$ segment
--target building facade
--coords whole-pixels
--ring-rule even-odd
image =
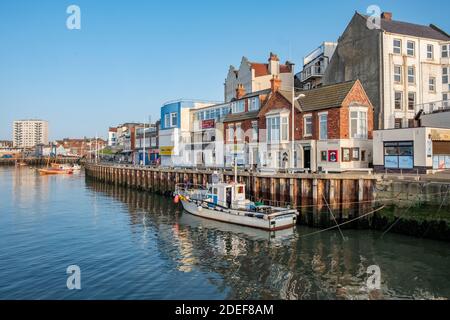
[[[36,146],[38,144],[48,144],[48,122],[43,120],[18,120],[13,122],[13,143],[14,147],[27,148]]]
[[[292,91],[283,90],[281,80],[275,76],[271,81],[271,89],[259,92],[257,97],[260,104],[253,111],[251,99],[256,97],[246,95],[234,102],[243,104],[236,112],[232,112],[224,119],[225,153],[227,157],[226,166],[230,166],[235,162],[246,167],[264,169],[301,169],[307,171],[339,171],[368,168],[372,158],[373,107],[359,80],[315,88],[311,90],[295,92],[299,99],[294,101],[294,114],[292,114]]]
[[[154,165],[159,163],[159,134],[160,120],[155,123],[136,128],[135,141],[135,147],[134,151],[135,157],[134,163],[138,164],[147,165],[151,164]]]
[[[426,26],[392,20],[392,13],[382,13],[379,26],[371,26],[366,16],[356,13],[339,39],[337,47],[323,78],[323,84],[330,84],[359,79],[363,85],[375,109],[375,127],[379,129],[402,128],[414,125],[414,118],[419,111],[417,105],[448,100],[450,91],[449,82],[449,75],[450,67],[449,62],[450,36],[445,32],[434,25]]]
[[[338,44],[334,42],[324,42],[317,48],[308,55],[304,57],[303,62],[303,67],[302,71],[296,74],[295,79],[295,87],[299,89],[307,90],[311,89],[316,88],[322,85],[322,79]]]
[[[108,146],[111,147],[116,147],[117,145],[117,128],[115,127],[110,127],[108,131]]]
[[[186,149],[186,145],[191,144],[191,134],[193,131],[193,124],[191,110],[209,106],[215,104],[214,102],[209,102],[197,100],[178,100],[166,103],[161,108],[161,121],[159,133],[159,152],[162,166],[191,166],[193,162],[190,151]]]
[[[374,132],[374,167],[377,172],[400,173],[432,173],[437,171],[450,169],[450,129],[427,127],[419,127],[415,128],[411,128],[380,130]]]
[[[294,83],[294,64],[287,61],[285,64],[281,64],[277,55],[271,52],[267,63],[251,62],[245,57],[243,57],[238,70],[234,66],[230,66],[224,85],[224,92],[225,102],[229,102],[235,98],[235,93],[238,85],[242,85],[246,93],[251,93],[270,88],[270,81],[274,76],[278,76],[282,81],[284,86],[292,87]]]

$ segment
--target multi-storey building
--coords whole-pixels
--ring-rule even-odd
[[[375,127],[379,129],[401,128],[414,125],[414,119],[419,110],[419,106],[426,104],[444,105],[441,101],[449,99],[450,91],[449,83],[450,71],[450,36],[444,31],[434,25],[426,26],[392,20],[392,13],[382,13],[379,26],[366,16],[356,13],[338,41],[338,45],[323,78],[323,84],[332,84],[359,78],[375,108]]]
[[[223,119],[230,113],[231,107],[231,103],[222,103],[191,110],[193,126],[193,130],[191,134],[191,144],[187,146],[187,150],[191,150],[192,156],[189,158],[193,159],[195,166],[216,167],[223,167],[224,163],[223,132]]]
[[[33,147],[39,144],[48,144],[48,122],[43,120],[18,120],[13,122],[13,143],[14,147],[18,147],[22,148]]]
[[[303,58],[303,67],[302,71],[296,74],[295,79],[295,84],[296,88],[306,90],[312,89],[318,87],[322,84],[322,79],[324,74],[333,55],[337,45],[337,43],[333,42],[324,42],[317,48],[309,54]]]
[[[108,131],[108,146],[111,147],[115,147],[117,144],[117,127],[110,127]]]
[[[159,152],[162,166],[184,166],[182,165],[191,166],[194,160],[191,158],[190,146],[188,150],[186,147],[191,144],[191,134],[193,131],[193,124],[191,110],[212,105],[217,103],[197,100],[183,100],[183,99],[165,103],[161,108],[161,121],[159,133]]]
[[[240,164],[252,167],[267,168],[294,168],[314,171],[327,170],[349,170],[357,168],[367,168],[372,158],[373,107],[359,80],[319,87],[315,89],[294,92],[299,99],[294,101],[294,115],[292,115],[292,91],[283,90],[280,79],[274,77],[271,82],[271,89],[259,92],[257,96],[259,104],[252,110],[254,96],[244,96],[234,101],[239,106],[225,118],[225,148],[228,159],[225,165],[230,165],[235,161]],[[294,129],[291,125],[294,116]]]
[[[159,120],[155,123],[147,124],[136,128],[135,141],[135,148],[134,150],[135,158],[134,162],[137,164],[142,164],[146,165],[151,164],[157,164],[159,160],[159,132],[160,122]],[[144,151],[145,153],[145,159],[144,156]]]
[[[239,85],[243,86],[245,92],[250,93],[270,88],[270,81],[274,76],[278,76],[287,87],[292,87],[294,83],[294,64],[287,61],[285,64],[280,64],[278,56],[271,52],[267,63],[250,62],[246,57],[242,58],[241,63],[238,70],[234,66],[230,66],[227,77],[225,80],[224,87],[225,102],[230,102],[235,96],[235,92]]]

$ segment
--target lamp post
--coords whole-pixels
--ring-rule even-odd
[[[291,120],[291,155],[290,160],[291,158],[290,165],[291,169],[295,168],[294,167],[294,158],[295,142],[294,144],[295,136],[294,138],[295,132],[295,128],[294,130],[295,122],[294,120],[295,116],[295,101],[305,97],[305,94],[299,94],[296,98],[295,95],[295,88],[296,87],[292,86],[292,101]],[[300,110],[302,112],[301,107]]]

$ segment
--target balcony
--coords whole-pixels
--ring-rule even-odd
[[[423,110],[423,114],[430,114],[447,111],[450,111],[450,100],[442,100],[444,101],[439,101],[427,103],[415,106],[417,111]]]
[[[301,82],[307,81],[308,79],[312,78],[316,78],[323,77],[323,76],[325,72],[326,66],[311,66],[309,67],[305,67],[303,71],[302,70],[300,74],[301,76]]]

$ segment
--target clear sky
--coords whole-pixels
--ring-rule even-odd
[[[318,1],[268,1],[234,0],[184,1],[54,0],[27,1],[19,0],[0,0],[0,139],[12,139],[12,120],[26,118],[41,118],[49,121],[50,139],[99,135],[105,137],[108,127],[127,121],[144,121],[150,114],[154,120],[158,117],[161,104],[166,101],[181,98],[196,98],[208,100],[223,100],[223,83],[230,64],[238,66],[243,55],[254,61],[266,61],[270,51],[277,53],[283,62],[288,59],[294,62],[298,72],[303,57],[324,41],[336,41],[356,10],[365,13],[369,5],[376,4],[384,11],[392,11],[394,19],[422,24],[434,23],[450,33],[450,2],[441,0],[413,1],[376,1],[372,0]],[[66,29],[67,7],[76,3],[81,9],[81,30]]]

